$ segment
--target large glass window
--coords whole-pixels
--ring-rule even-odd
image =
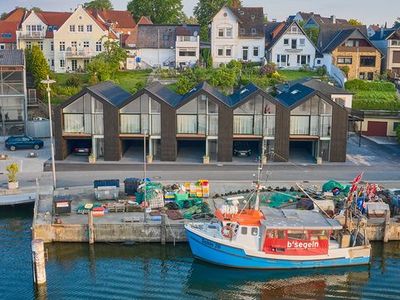
[[[234,124],[233,133],[239,135],[251,135],[266,136],[273,137],[275,132],[275,105],[270,102],[259,95],[249,100],[234,110]]]
[[[120,110],[120,133],[125,134],[142,134],[146,133],[152,135],[160,135],[161,131],[161,105],[156,101],[148,96],[145,94],[132,101]]]
[[[64,132],[69,133],[80,133],[102,135],[104,134],[103,109],[103,104],[99,101],[93,98],[89,94],[85,94],[85,95],[79,98],[64,108],[63,109]]]
[[[332,116],[332,105],[331,105],[315,96],[314,98],[303,103],[291,111],[290,124],[290,135],[309,135],[314,136],[329,137],[330,133]]]
[[[177,134],[206,134],[212,136],[218,136],[218,105],[214,102],[209,99],[206,95],[201,95],[187,103],[177,110]]]

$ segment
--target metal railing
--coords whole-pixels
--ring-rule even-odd
[[[41,31],[38,31],[34,32],[18,32],[18,37],[21,39],[41,39],[45,38],[45,33]]]

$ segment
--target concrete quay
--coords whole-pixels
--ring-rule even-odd
[[[96,217],[93,222],[94,242],[152,242],[165,243],[182,242],[186,241],[184,224],[191,220],[171,220],[166,216],[165,222],[155,221],[151,221],[149,214],[144,222],[144,212],[114,212],[108,213],[101,217]],[[88,215],[79,214],[75,212],[79,202],[93,202],[89,195],[93,192],[93,188],[87,187],[78,187],[67,189],[57,189],[54,194],[63,195],[67,194],[73,196],[76,200],[72,202],[72,213],[68,215],[54,216],[52,210],[53,194],[46,191],[40,193],[35,203],[33,225],[32,224],[33,239],[42,239],[45,243],[56,242],[89,242],[90,236],[89,220]],[[397,216],[387,221],[383,218],[379,218],[369,219],[366,227],[367,238],[371,241],[381,241],[385,239],[391,240],[400,240],[400,216]],[[221,199],[213,199],[211,198],[207,200],[212,212],[223,200]],[[220,188],[216,182],[213,190],[219,191],[219,193],[226,191],[222,186]],[[127,222],[127,220],[135,220],[135,222]],[[242,189],[250,187],[242,186]],[[59,223],[55,222],[57,217]],[[119,188],[122,192],[123,187]]]

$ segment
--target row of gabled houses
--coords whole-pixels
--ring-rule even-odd
[[[170,66],[177,67],[194,65],[199,61],[201,48],[210,48],[214,67],[227,63],[233,59],[257,63],[273,62],[281,69],[298,69],[304,67],[314,68],[325,66],[329,74],[342,85],[346,79],[375,79],[382,71],[389,70],[395,75],[400,75],[400,34],[398,30],[392,29],[350,25],[347,20],[332,17],[324,17],[318,14],[300,12],[281,22],[265,22],[263,7],[232,7],[224,6],[212,19],[209,26],[211,43],[203,43],[199,37],[200,26],[189,24],[153,24],[149,18],[142,16],[136,22],[129,11],[101,10],[86,9],[79,5],[74,12],[26,11],[22,9],[16,9],[0,22],[0,49],[15,47],[19,49],[28,48],[37,43],[43,51],[52,70],[56,72],[75,72],[84,70],[91,58],[104,51],[104,42],[108,39],[120,41],[121,45],[127,49],[129,57],[125,65],[127,69]],[[312,28],[318,29],[318,39],[314,41],[308,37],[305,30]]]
[[[57,107],[54,116],[54,124],[56,144],[56,159],[63,160],[78,147],[90,147],[95,157],[109,161],[117,161],[129,157],[133,159],[143,158],[143,139],[148,145],[147,153],[155,160],[166,161],[182,161],[182,155],[188,152],[198,160],[205,158],[210,161],[231,162],[237,143],[251,144],[255,156],[264,156],[273,153],[273,160],[286,161],[291,159],[291,150],[298,142],[315,159],[323,161],[342,162],[346,160],[346,152],[348,117],[348,107],[351,103],[352,94],[318,80],[307,80],[288,86],[280,86],[278,95],[272,96],[253,84],[249,84],[226,96],[205,82],[200,84],[184,95],[178,95],[157,81],[132,95],[111,82],[104,82],[84,89],[79,93]]]

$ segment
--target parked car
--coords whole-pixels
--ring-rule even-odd
[[[234,156],[251,156],[252,152],[252,151],[248,143],[246,142],[236,142],[238,143],[234,143],[234,147],[233,152]]]
[[[5,140],[5,147],[9,150],[14,151],[18,149],[33,149],[37,150],[43,147],[44,146],[44,142],[42,140],[27,136],[11,136]]]
[[[76,146],[75,148],[74,146],[72,150],[73,154],[78,155],[89,156],[91,152],[91,148],[90,147],[80,146]]]

